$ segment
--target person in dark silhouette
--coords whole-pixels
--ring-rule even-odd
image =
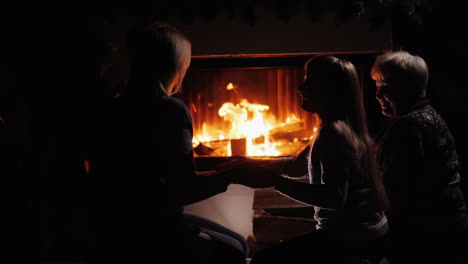
[[[6,63],[7,75],[12,81],[9,85],[1,87],[0,112],[4,124],[0,130],[0,164],[2,204],[2,242],[6,241],[1,250],[2,262],[9,263],[33,263],[55,261],[68,261],[81,262],[87,259],[89,242],[87,205],[89,179],[83,171],[84,144],[86,135],[89,102],[93,95],[95,81],[98,73],[94,68],[99,66],[98,41],[93,23],[89,23],[89,16],[75,9],[71,12],[56,12],[41,4],[16,9],[16,5],[10,10],[2,8],[11,18],[10,23],[2,23],[2,31],[6,37],[2,43],[2,63]],[[31,39],[40,39],[31,50]],[[26,68],[24,61],[29,61]]]
[[[377,86],[376,97],[381,107],[382,114],[391,119],[378,145],[378,155],[379,167],[391,204],[388,214],[391,244],[390,253],[391,263],[468,263],[461,259],[468,236],[468,216],[463,194],[459,186],[461,177],[459,171],[460,167],[455,142],[450,130],[442,117],[431,105],[426,95],[429,74],[426,62],[420,57],[404,51],[386,52],[377,57],[371,71],[371,75]]]
[[[318,115],[321,122],[319,132],[312,145],[295,157],[268,159],[241,158],[219,165],[217,169],[221,172],[231,175],[232,181],[254,188],[264,188],[273,187],[275,191],[294,199],[314,206],[315,213],[314,217],[317,221],[316,230],[258,252],[253,257],[251,263],[342,263],[347,260],[375,257],[382,258],[376,250],[382,247],[388,229],[387,220],[384,211],[387,207],[387,201],[383,185],[377,170],[373,142],[368,133],[359,83],[355,68],[351,62],[331,56],[315,56],[305,64],[306,78],[298,90],[302,98],[302,109]],[[306,177],[309,182],[300,181],[296,178]],[[367,247],[374,243],[373,250]]]
[[[91,165],[91,171],[97,178],[100,184],[95,193],[103,192],[99,205],[95,210],[98,220],[98,254],[104,258],[113,256],[119,259],[153,261],[161,261],[167,263],[245,263],[247,251],[245,238],[222,226],[199,217],[183,213],[183,206],[200,201],[226,191],[229,184],[228,177],[211,172],[197,172],[194,163],[192,144],[192,121],[189,111],[183,102],[172,96],[179,92],[191,59],[191,42],[173,26],[160,22],[153,23],[138,25],[129,32],[127,46],[131,62],[130,76],[126,87],[118,99],[110,103],[106,114],[102,117],[105,122],[101,137],[100,149]]]

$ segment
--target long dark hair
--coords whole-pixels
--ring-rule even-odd
[[[349,137],[350,142],[355,146],[356,167],[361,169],[362,174],[372,187],[377,208],[385,211],[388,207],[388,200],[377,165],[376,157],[375,153],[376,147],[368,132],[367,124],[362,95],[362,92],[354,65],[349,61],[328,55],[318,55],[309,60],[306,64],[307,76],[320,79],[320,84],[313,88],[318,90],[321,102],[321,106],[317,114],[325,122],[328,120],[341,121],[336,124],[345,124],[337,128]]]

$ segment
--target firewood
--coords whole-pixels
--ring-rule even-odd
[[[269,131],[270,136],[274,137],[276,134],[283,133],[288,133],[304,129],[305,125],[306,124],[302,121],[297,121],[297,122],[286,124],[282,126],[279,126],[274,128]]]
[[[206,155],[210,155],[214,150],[213,148],[207,146],[202,143],[199,143],[197,147],[194,148],[194,152],[198,155],[202,156]]]

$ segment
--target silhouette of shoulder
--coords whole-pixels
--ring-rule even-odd
[[[330,159],[343,162],[349,162],[353,158],[353,154],[359,146],[359,141],[356,135],[352,130],[346,123],[342,121],[337,121],[339,122],[334,122],[321,128],[319,135],[317,139],[317,147],[319,148],[320,156],[323,158]]]

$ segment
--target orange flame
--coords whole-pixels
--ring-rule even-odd
[[[296,144],[293,150],[306,144],[317,133],[317,128],[314,128],[306,138],[292,138],[287,142],[275,139],[272,134],[284,132],[289,132],[288,127],[296,131],[304,128],[304,122],[294,115],[290,115],[284,122],[278,122],[273,114],[269,113],[270,107],[267,105],[249,103],[247,99],[243,99],[238,103],[226,102],[218,109],[218,114],[225,122],[229,123],[228,129],[222,130],[210,125],[203,123],[201,131],[193,138],[193,146],[196,147],[201,143],[209,143],[203,145],[215,146],[215,149],[226,148],[216,155],[225,156],[232,156],[231,145],[231,140],[235,140],[236,145],[245,140],[245,155],[252,156],[280,156],[285,154],[283,150],[280,150],[281,145],[290,144]],[[231,90],[236,87],[230,82],[225,89]]]
[[[226,90],[234,90],[235,86],[234,87],[233,83],[229,82],[231,83],[228,83],[227,87],[226,85]]]

